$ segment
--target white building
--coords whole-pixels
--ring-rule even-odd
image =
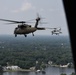
[[[68,65],[60,65],[60,67],[68,67],[70,63],[66,64]]]
[[[48,64],[51,65],[52,65],[53,62],[52,61],[48,61]]]
[[[6,70],[19,70],[21,68],[17,66],[8,66],[7,65]]]

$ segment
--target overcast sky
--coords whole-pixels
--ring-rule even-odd
[[[43,22],[47,22],[47,24],[38,25],[40,26],[38,27],[51,27],[49,28],[57,27],[61,27],[62,31],[62,34],[60,35],[68,35],[69,33],[68,34],[68,29],[66,19],[64,10],[62,0],[0,0],[0,19],[16,20],[21,21],[26,21],[32,19],[36,19],[37,13],[39,13],[41,17],[46,18],[41,21]],[[9,22],[0,21],[0,35],[3,34],[13,34],[14,28],[17,27],[17,24],[11,24],[7,25],[9,24],[5,24]],[[35,35],[39,34],[42,35],[51,35],[51,30],[45,30],[41,31],[37,31],[36,30]],[[34,22],[33,24],[30,25],[34,26]]]

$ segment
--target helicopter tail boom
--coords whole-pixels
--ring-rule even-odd
[[[38,26],[37,30],[45,30],[45,28],[39,28]]]

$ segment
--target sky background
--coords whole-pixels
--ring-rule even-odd
[[[43,24],[38,26],[41,27],[48,27],[50,28],[61,27],[62,30],[62,34],[59,35],[69,35],[68,30],[66,18],[63,5],[62,0],[0,0],[0,19],[16,20],[17,21],[27,21],[32,19],[36,19],[37,15],[37,13],[39,13],[41,17],[46,18],[41,21],[43,22],[47,22],[47,24]],[[10,22],[8,22],[0,21],[0,35],[5,34],[13,34],[14,28],[17,27],[17,24],[5,24]],[[38,35],[49,35],[51,34],[51,30],[44,30],[42,31],[37,31],[33,34]],[[32,23],[30,24],[33,26],[36,24]]]

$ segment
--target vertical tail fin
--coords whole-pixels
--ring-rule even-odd
[[[40,20],[39,16],[36,20],[35,27],[36,29]]]

